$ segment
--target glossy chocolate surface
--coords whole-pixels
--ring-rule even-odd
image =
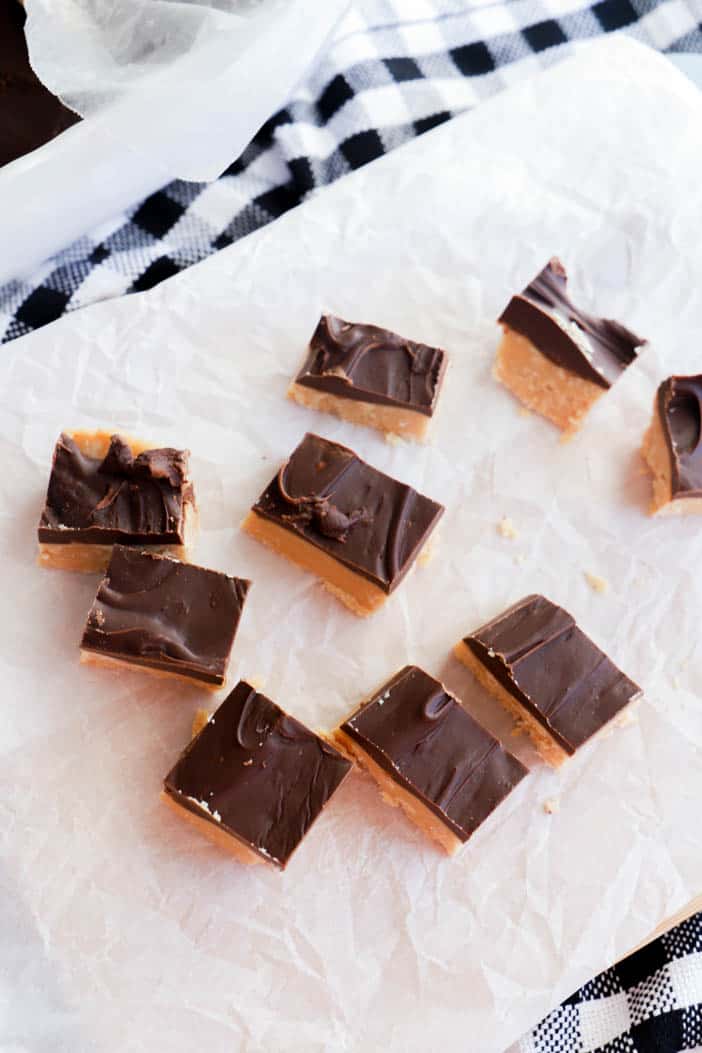
[[[134,458],[128,445],[117,435],[112,436],[108,452],[103,459],[86,456],[68,434],[62,434],[55,448],[45,507],[38,528],[38,541],[56,544],[84,543],[103,544],[184,544],[184,506],[193,500],[193,489],[188,477],[189,452],[169,448],[146,450]]]
[[[553,258],[534,280],[518,295],[514,295],[498,320],[506,326],[524,336],[550,361],[574,374],[603,388],[609,388],[635,359],[639,348],[645,341],[616,321],[590,315],[576,307],[567,295],[567,274],[559,260]]]
[[[351,769],[351,764],[338,751],[245,682],[241,681],[228,696],[200,733],[185,750],[165,780],[165,791],[178,803],[195,814],[215,824],[282,870],[313,823]]]
[[[444,689],[442,684],[416,666],[407,666],[400,671],[342,724],[341,729],[348,735],[401,786],[416,797],[452,830],[461,841],[465,841],[527,773],[526,769]]]
[[[640,688],[622,673],[607,656],[578,627],[570,614],[541,595],[529,595],[464,639],[465,644],[493,675],[543,726],[566,752],[571,754],[613,718],[622,709],[641,694]]]
[[[432,415],[446,368],[446,355],[443,350],[408,340],[391,331],[371,325],[351,323],[331,315],[322,315],[311,341],[306,361],[296,378],[297,384],[346,399],[410,409],[428,416]]]
[[[371,581],[387,593],[391,592],[405,575],[443,512],[443,507],[410,487],[380,472],[359,458],[352,450],[314,434],[308,433],[252,508],[255,513],[298,535]]]
[[[672,497],[678,499],[702,496],[702,375],[689,376],[673,376],[660,383],[657,394],[657,404],[664,436],[670,454]]]
[[[30,67],[24,31],[26,12],[18,0],[0,0],[0,167],[39,147],[79,120],[78,115],[68,109],[43,86]]]
[[[177,674],[210,684],[222,684],[250,582],[212,570],[123,546],[116,545],[88,618],[81,645],[82,649],[98,655]]]

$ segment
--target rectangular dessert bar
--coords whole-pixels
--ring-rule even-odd
[[[180,757],[164,781],[164,800],[213,840],[246,864],[266,862],[282,869],[350,771],[352,765],[341,753],[244,681],[239,682]]]
[[[324,585],[355,613],[364,617],[380,606],[403,579],[427,541],[444,510],[441,505],[370,466],[345,446],[308,433],[251,509],[242,525],[243,530],[301,567],[321,577]]]
[[[45,504],[38,527],[40,566],[94,573],[107,567],[113,544],[134,545],[186,559],[195,541],[198,523],[193,486],[189,476],[189,451],[169,448],[151,448],[143,442],[100,431],[95,432],[76,431],[63,433],[56,444]]]
[[[528,772],[520,762],[501,747],[498,741],[471,716],[441,683],[416,666],[406,666],[360,706],[335,732],[334,741],[374,777],[388,803],[399,806],[417,826],[441,845],[448,854],[454,854]]]
[[[641,689],[620,671],[614,664],[578,627],[570,614],[541,595],[529,595],[455,645],[455,654],[508,711],[524,724],[544,760],[556,768],[605,726],[622,722],[624,708],[641,696]]]
[[[250,584],[248,580],[231,577],[223,573],[117,544],[88,617],[81,644],[81,661],[124,668],[128,666],[160,675],[176,676],[212,689],[223,685],[230,653]]]
[[[655,397],[652,421],[646,433],[642,448],[642,455],[652,474],[653,496],[650,514],[690,514],[702,512],[702,375],[689,376],[671,376],[660,384]]]
[[[312,337],[304,363],[287,393],[290,398],[307,407],[330,413],[355,423],[372,427],[387,433],[420,440],[425,438],[436,406],[447,365],[447,356],[443,350],[406,339],[391,331],[376,326],[348,322],[331,315],[323,315]]]
[[[608,390],[637,356],[639,347],[646,342],[617,322],[587,314],[574,305],[567,293],[567,274],[561,262],[554,258],[520,294],[513,296],[499,319],[504,335],[498,350],[493,373],[525,406],[550,420],[568,435],[576,431],[594,402]]]

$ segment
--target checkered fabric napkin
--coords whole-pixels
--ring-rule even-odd
[[[471,107],[521,77],[560,59],[575,41],[623,30],[660,50],[702,51],[702,0],[501,0],[356,0],[306,82],[287,106],[268,121],[247,149],[218,180],[207,185],[174,181],[131,210],[80,239],[29,277],[0,287],[0,340],[9,341],[87,303],[148,288],[276,218],[317,189]],[[676,1053],[683,1050],[702,1050],[702,915],[697,916],[581,988],[514,1048],[520,1053]]]
[[[678,1053],[682,1051],[702,1051],[702,915],[697,915],[662,937],[591,981],[554,1011],[528,1036],[515,1047],[513,1053]]]
[[[269,120],[240,158],[216,182],[205,184],[174,181],[130,211],[76,242],[31,275],[0,288],[0,341],[9,341],[88,303],[148,288],[267,223],[317,189],[472,106],[521,77],[563,57],[575,41],[622,29],[661,50],[702,50],[702,0],[505,0],[356,0],[309,77],[288,105]]]

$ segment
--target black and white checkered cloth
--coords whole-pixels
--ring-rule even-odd
[[[297,96],[267,122],[247,149],[218,180],[207,185],[174,181],[131,210],[79,240],[28,278],[0,287],[0,341],[9,341],[88,303],[148,288],[271,221],[321,187],[471,107],[526,74],[560,59],[575,41],[623,30],[662,51],[702,51],[702,0],[417,0],[356,0]],[[702,918],[701,914],[584,986],[519,1043],[519,1053],[668,1053],[702,1048]]]
[[[174,181],[131,210],[79,240],[28,277],[0,287],[0,341],[9,341],[88,303],[148,288],[267,223],[317,189],[471,107],[522,76],[561,58],[575,41],[622,29],[661,50],[702,50],[700,0],[464,0],[356,0],[309,77],[288,105],[268,121],[247,149],[216,182],[205,184]]]

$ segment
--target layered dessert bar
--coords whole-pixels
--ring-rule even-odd
[[[567,292],[566,270],[558,259],[552,259],[534,280],[519,294],[512,297],[499,319],[503,332],[494,367],[494,375],[527,407],[550,420],[568,436],[577,430],[593,404],[608,390],[635,359],[645,341],[618,322],[589,315],[574,305]]]
[[[245,531],[296,564],[320,577],[327,588],[358,615],[365,616],[378,608],[399,585],[426,544],[444,509],[441,505],[367,464],[347,447],[308,433],[256,502],[242,525]]]
[[[576,624],[573,616],[541,595],[529,595],[457,643],[454,653],[502,705],[524,725],[543,759],[557,768],[591,738],[607,726],[625,722],[624,709],[641,696],[641,691]]]
[[[241,680],[205,724],[164,779],[164,800],[208,837],[246,864],[268,863],[282,870],[351,769],[351,764],[340,752],[246,682]]]
[[[193,485],[189,475],[189,451],[169,448],[153,448],[141,441],[103,432],[72,431],[62,433],[55,447],[45,504],[38,527],[39,565],[52,568],[90,572],[104,570],[110,558],[113,544],[120,543],[188,559],[197,535],[198,521]]]
[[[655,397],[652,421],[646,433],[642,447],[642,455],[651,472],[653,491],[651,514],[692,514],[702,512],[702,375],[669,377],[660,384]]]
[[[388,803],[401,807],[411,820],[449,854],[456,852],[528,772],[518,760],[502,748],[499,742],[471,716],[443,685],[417,666],[406,666],[361,705],[335,732],[334,741],[373,777]]]
[[[308,407],[330,413],[354,423],[373,427],[385,433],[421,440],[425,439],[436,407],[447,364],[447,356],[443,350],[409,340],[393,332],[376,326],[348,322],[331,315],[323,315],[312,337],[305,360],[288,393],[293,400]]]
[[[175,676],[211,689],[223,685],[230,654],[250,584],[248,580],[232,577],[220,572],[120,545],[116,545],[88,617],[81,644],[81,661],[123,668],[130,667],[164,676]]]

